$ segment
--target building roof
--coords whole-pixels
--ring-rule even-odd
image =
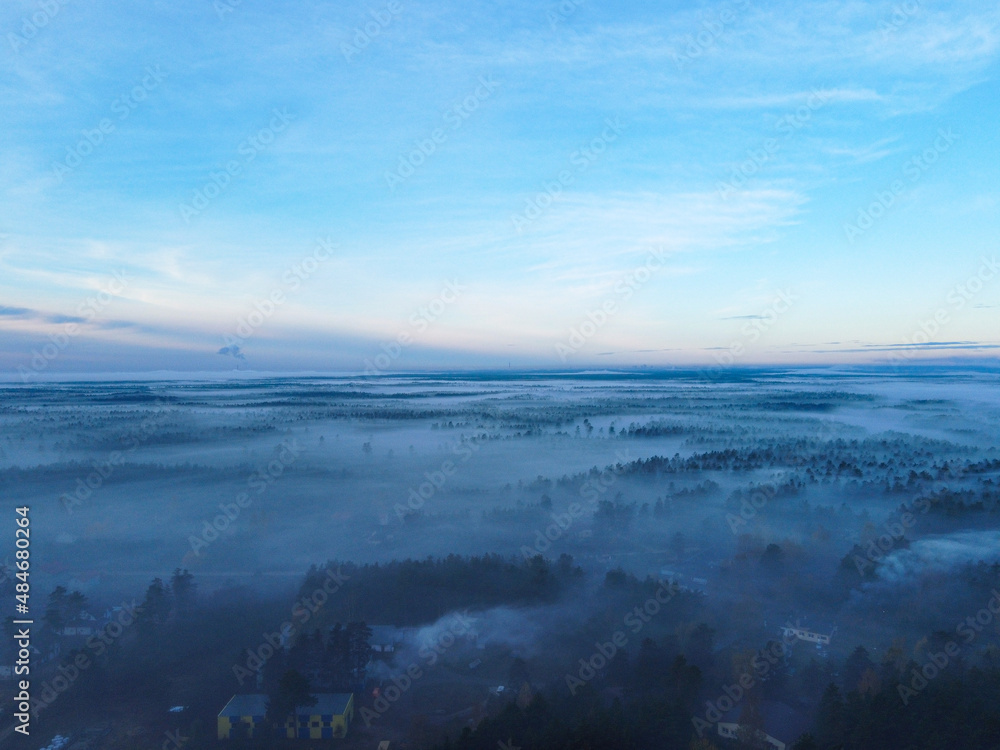
[[[759,706],[765,732],[778,739],[789,743],[793,742],[803,733],[809,731],[811,722],[807,714],[781,701],[762,699]],[[722,721],[738,724],[742,711],[742,706],[736,706],[725,714]]]
[[[262,716],[266,714],[268,699],[267,694],[243,694],[234,696],[219,713],[219,717]],[[353,695],[352,693],[315,693],[316,704],[308,707],[296,707],[295,715],[339,715],[344,713]]]
[[[261,716],[266,714],[268,698],[266,694],[243,694],[241,695],[234,695],[218,715],[221,717],[248,716]]]
[[[345,713],[347,707],[353,696],[353,693],[319,693],[314,695],[317,700],[315,705],[308,707],[300,707],[296,709],[296,714],[308,714],[312,715],[319,714],[325,715],[328,714],[337,715]]]

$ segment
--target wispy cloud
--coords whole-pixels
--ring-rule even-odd
[[[953,342],[930,342],[923,344],[902,343],[892,344],[869,344],[862,347],[837,349],[822,349],[816,348],[812,349],[813,353],[823,354],[836,353],[856,353],[879,352],[906,351],[989,350],[1000,349],[1000,343],[967,341],[955,341]]]
[[[17,345],[74,321],[95,344],[143,366],[151,351],[185,352],[209,368],[244,355],[253,362],[324,363],[335,340],[341,366],[397,334],[447,279],[460,278],[470,289],[411,350],[412,356],[474,357],[495,350],[544,362],[553,342],[655,249],[665,254],[664,267],[593,344],[594,356],[661,362],[729,344],[736,321],[759,321],[761,295],[772,287],[801,289],[802,300],[761,352],[811,352],[817,359],[858,359],[903,348],[879,342],[926,316],[925,300],[946,299],[962,256],[976,256],[995,241],[997,141],[991,136],[1000,107],[993,93],[1000,54],[1000,9],[971,0],[920,7],[887,33],[895,3],[681,3],[653,9],[586,4],[554,29],[544,7],[526,0],[484,6],[433,0],[404,10],[350,63],[338,51],[367,19],[367,9],[346,3],[289,7],[244,3],[222,22],[206,2],[119,6],[69,4],[17,55],[6,48],[0,94],[5,101],[0,182],[5,234],[0,237],[0,328]],[[342,247],[241,350],[227,350],[221,337],[272,292],[291,288],[284,279],[315,239],[334,231]],[[947,120],[962,138],[899,197],[859,248],[845,247],[841,227],[880,196]],[[947,329],[950,341],[910,348],[932,351],[990,349],[986,292]],[[259,131],[273,107],[286,107],[297,116],[287,133],[229,178],[219,176],[245,140]],[[115,269],[126,269],[131,282],[101,319],[84,321],[77,305],[100,292]],[[116,128],[63,183],[51,170],[101,124],[106,117]],[[140,108],[117,107],[146,66],[161,62],[171,75]],[[212,179],[231,181],[194,223],[180,222],[176,207]],[[684,52],[724,7],[738,10],[694,56]],[[38,4],[21,0],[0,9],[5,28],[14,29]],[[384,177],[404,159],[417,165],[405,185],[390,194]],[[482,74],[503,82],[495,97],[465,105]],[[547,206],[518,232],[510,217],[541,201]],[[611,144],[596,141],[610,117],[628,125]],[[718,185],[734,186],[725,200]]]

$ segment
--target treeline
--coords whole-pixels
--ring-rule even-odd
[[[431,622],[456,609],[539,603],[554,600],[583,575],[566,554],[553,564],[539,556],[529,560],[489,554],[469,557],[456,556],[360,565],[331,561],[322,567],[311,566],[298,595],[308,601],[335,574],[339,583],[337,593],[317,611],[317,624],[361,620],[370,624],[415,625]]]
[[[599,500],[592,516],[597,525],[595,530],[599,533],[603,529],[610,529],[627,526],[633,518],[651,516],[658,518],[670,517],[676,509],[676,502],[695,502],[709,498],[720,490],[720,486],[712,480],[705,480],[692,487],[677,490],[673,482],[669,484],[668,494],[657,498],[652,504],[648,503],[623,502],[623,492],[617,492],[613,500]]]
[[[436,746],[436,750],[492,750],[521,747],[536,750],[579,748],[583,750],[640,750],[644,748],[687,748],[692,734],[691,714],[694,707],[690,697],[697,695],[701,679],[700,670],[686,663],[681,656],[658,675],[658,683],[631,700],[612,699],[609,703],[595,690],[585,687],[573,698],[557,693],[536,696],[524,707],[512,701],[497,715],[485,719],[473,730],[466,728],[453,742],[450,738]],[[639,664],[629,668],[637,672],[642,669]]]
[[[351,622],[344,626],[339,622],[327,632],[316,630],[298,636],[288,650],[276,649],[274,655],[265,662],[262,669],[261,690],[271,693],[279,687],[281,679],[291,670],[303,676],[312,692],[351,692],[359,689],[365,678],[365,668],[371,656],[371,629],[363,622]]]
[[[767,747],[758,739],[727,740],[719,736],[714,723],[699,734],[691,718],[704,712],[697,700],[706,684],[702,671],[681,655],[672,657],[647,638],[634,659],[620,659],[602,685],[588,684],[572,695],[556,686],[534,695],[522,688],[517,697],[475,726],[438,742],[433,750],[488,750],[522,747],[538,750],[656,750],[670,748],[697,750],[743,750]],[[933,750],[948,748],[967,750],[995,750],[1000,732],[1000,655],[974,667],[955,659],[933,671],[912,661],[897,666],[899,653],[889,652],[887,659],[877,666],[860,646],[842,665],[844,687],[829,681],[811,712],[808,730],[789,744],[790,750]],[[781,673],[773,681],[765,681],[743,700],[738,717],[727,719],[760,727],[759,705],[762,698],[785,695],[788,700],[795,691]],[[609,691],[608,681],[619,687]]]
[[[923,510],[923,505],[933,515],[955,518],[980,513],[996,513],[1000,504],[1000,487],[994,486],[988,480],[979,490],[965,489],[960,490],[945,488],[930,493],[914,501],[912,510]]]
[[[205,465],[191,463],[187,461],[181,464],[171,465],[150,462],[136,463],[126,461],[115,464],[112,469],[113,473],[108,473],[108,464],[106,460],[100,465],[101,471],[108,474],[107,478],[102,477],[103,484],[108,484],[131,480],[141,480],[161,476],[175,477],[181,471],[188,477],[219,478],[229,474],[238,475],[255,470],[255,466],[247,465],[222,469]],[[26,468],[11,467],[0,470],[0,487],[15,487],[23,483],[42,481],[64,482],[67,492],[76,489],[75,480],[83,480],[98,472],[94,464],[81,461],[69,461]],[[119,449],[123,455],[129,456],[127,446]]]
[[[553,505],[550,497],[543,495],[538,503],[528,503],[518,502],[515,507],[506,508],[500,507],[482,511],[482,521],[490,523],[520,525],[526,523],[544,521],[549,524]]]
[[[758,439],[752,447],[735,447],[699,453],[684,457],[677,454],[672,457],[655,456],[647,459],[641,459],[616,467],[628,474],[672,474],[705,471],[747,471],[771,468],[791,467],[812,471],[815,476],[835,476],[860,477],[882,471],[890,480],[900,476],[928,481],[959,476],[965,473],[984,473],[984,463],[961,462],[956,459],[970,450],[952,443],[922,439],[876,438],[860,440],[802,438]],[[597,475],[601,473],[596,467],[579,478]]]
[[[965,750],[994,750],[1000,736],[1000,671],[994,659],[994,666],[966,667],[959,661],[952,661],[941,670],[910,662],[899,668],[885,664],[880,671],[874,668],[864,673],[857,688],[844,693],[834,683],[828,686],[822,697],[812,732],[793,745],[793,750],[870,750],[930,750],[940,748],[961,748]]]

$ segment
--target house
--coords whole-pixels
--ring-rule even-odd
[[[268,700],[266,694],[247,694],[245,695],[234,695],[218,715],[218,739],[259,737],[264,723]]]
[[[736,723],[726,722],[718,722],[718,731],[719,735],[725,738],[735,740],[739,738],[740,725]],[[774,750],[785,750],[786,744],[757,729],[758,739],[762,740],[770,748]]]
[[[812,631],[804,628],[787,626],[781,628],[783,636],[787,638],[797,638],[804,641],[811,642],[821,645],[829,645],[833,632],[828,635]]]
[[[288,738],[321,739],[346,736],[354,714],[353,693],[317,693],[315,706],[298,707],[294,715],[289,716],[284,726],[284,736]],[[234,695],[218,715],[218,739],[262,737],[268,701],[267,694]]]
[[[66,623],[60,632],[60,635],[67,636],[90,636],[96,634],[96,617],[85,611],[81,611],[77,617]]]
[[[810,713],[793,707],[783,702],[764,698],[759,701],[758,706],[761,722],[761,728],[758,739],[771,750],[782,750],[793,739],[810,730],[812,721]],[[744,708],[735,705],[731,710],[725,713],[718,723],[718,732],[720,736],[732,739],[736,739],[741,726],[740,721]]]
[[[296,713],[286,724],[287,737],[305,739],[323,739],[345,736],[354,714],[353,693],[320,693],[315,696],[317,701],[314,706],[296,708]]]
[[[377,655],[386,656],[393,654],[397,649],[413,637],[413,628],[401,628],[385,625],[372,625],[368,627],[371,631],[370,645],[373,657]]]

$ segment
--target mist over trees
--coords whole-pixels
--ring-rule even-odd
[[[250,381],[239,383],[116,383],[1,388],[0,487],[11,507],[30,502],[37,533],[32,552],[47,562],[33,573],[41,725],[69,734],[102,733],[104,748],[163,745],[165,732],[180,731],[189,748],[216,747],[215,716],[234,693],[263,693],[273,702],[272,722],[295,702],[321,692],[353,692],[357,717],[341,746],[374,746],[383,739],[416,747],[496,748],[498,742],[529,748],[755,747],[766,733],[792,748],[990,747],[997,732],[1000,460],[996,385],[987,377],[940,399],[941,381],[880,375],[814,376],[763,373],[707,380],[694,373],[525,379],[434,377]],[[13,548],[0,551],[0,597],[14,596]]]

